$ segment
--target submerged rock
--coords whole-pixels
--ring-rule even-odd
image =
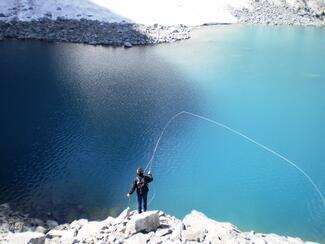
[[[53,220],[48,220],[47,219],[46,224],[48,227],[49,229],[50,227],[50,229],[55,227],[58,226],[58,222]]]
[[[37,232],[42,233],[46,233],[47,229],[42,226],[37,226],[39,227],[36,227],[34,231]]]

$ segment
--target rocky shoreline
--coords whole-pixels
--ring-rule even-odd
[[[124,210],[117,218],[109,217],[101,221],[89,221],[85,219],[76,220],[71,223],[59,225],[56,221],[52,220],[43,221],[39,219],[29,218],[25,215],[12,211],[7,203],[0,206],[0,243],[41,244],[78,244],[99,243],[103,244],[108,243],[120,244],[124,243],[129,244],[156,243],[204,243],[208,244],[231,243],[245,243],[249,244],[268,243],[289,243],[293,244],[308,243],[313,242],[304,242],[301,238],[286,237],[275,234],[267,234],[257,233],[253,231],[248,232],[244,232],[234,225],[230,223],[220,222],[210,219],[203,214],[194,210],[182,220],[180,220],[161,211],[150,211],[145,213],[139,214],[134,211]]]
[[[166,26],[157,24],[151,25],[147,25],[132,23],[124,21],[120,22],[106,22],[84,18],[80,19],[70,19],[59,17],[54,19],[49,16],[44,16],[43,18],[24,21],[15,18],[5,21],[0,19],[0,41],[6,39],[18,39],[22,40],[29,39],[42,40],[50,42],[61,42],[82,43],[95,45],[123,46],[128,48],[137,45],[143,45],[173,42],[190,38],[191,27],[183,25]],[[235,9],[233,12],[239,23],[250,24],[279,25],[291,25],[308,26],[325,27],[325,7],[316,9],[308,8],[304,6],[291,7],[285,4],[281,5],[276,5],[267,1],[253,1],[251,10],[247,8]]]
[[[156,24],[150,25],[138,24],[118,16],[109,20],[102,20],[96,19],[100,14],[96,17],[86,11],[83,15],[79,14],[74,15],[60,5],[51,12],[42,13],[37,4],[27,3],[23,4],[12,4],[12,8],[0,10],[0,41],[6,39],[30,39],[43,40],[51,42],[62,42],[83,43],[95,45],[103,45],[131,47],[135,45],[143,45],[173,42],[190,38],[190,33],[191,27],[179,24],[171,26]],[[247,6],[233,6],[232,10],[229,10],[238,23],[249,24],[278,25],[291,25],[325,27],[325,3],[317,0],[251,0]],[[216,22],[212,24],[221,24],[229,22]],[[208,25],[213,23],[205,23],[204,25]],[[99,11],[96,7],[95,12]]]
[[[134,45],[139,45],[154,44],[166,42],[173,42],[190,38],[190,28],[183,25],[170,26],[154,25],[144,25],[124,22],[122,23],[115,23],[101,22],[96,20],[80,19],[82,20],[58,18],[54,20],[45,17],[38,20],[25,21],[13,20],[5,22],[6,21],[0,21],[0,40],[7,38],[24,40],[25,39],[45,40],[51,42],[62,42],[83,43],[95,45],[103,45],[132,47]]]
[[[280,3],[276,4],[271,1],[257,0],[252,2],[252,9],[245,8],[234,10],[234,15],[238,20],[239,23],[248,24],[278,25],[310,26],[321,27],[325,27],[325,6],[316,6],[310,7],[306,4],[298,4],[291,6],[287,4],[286,5],[286,1],[279,1]]]

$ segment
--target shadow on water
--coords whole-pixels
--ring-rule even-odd
[[[79,217],[102,218],[108,214],[116,215],[124,206],[125,196],[136,167],[143,165],[148,161],[156,139],[167,120],[178,111],[196,108],[195,92],[181,72],[176,69],[151,51],[152,47],[130,49],[97,47],[78,44],[51,44],[34,41],[19,42],[15,41],[0,42],[1,56],[0,109],[2,116],[0,123],[0,155],[1,169],[0,202],[9,202],[15,209],[41,217],[48,212],[61,221],[69,221]]]

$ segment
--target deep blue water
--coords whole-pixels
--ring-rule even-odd
[[[73,44],[52,44],[35,41],[0,41],[0,202],[10,202],[14,208],[37,215],[49,212],[62,221],[81,217],[102,218],[108,214],[115,215],[129,204],[125,196],[137,167],[146,165],[162,129],[171,117],[182,110],[190,111],[228,125],[292,160],[312,178],[325,196],[325,29],[317,28],[220,26],[195,31],[191,40],[170,44],[129,49]],[[307,179],[292,166],[261,148],[226,130],[199,119],[184,115],[174,120],[167,129],[158,148],[153,164],[154,182],[149,193],[156,196],[150,205],[151,209],[158,208],[181,218],[192,209],[196,209],[218,220],[231,222],[243,229],[297,236],[310,240],[325,241],[325,209],[320,197]]]

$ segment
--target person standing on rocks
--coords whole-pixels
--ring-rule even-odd
[[[132,193],[136,190],[137,194],[138,209],[138,213],[142,213],[142,208],[144,212],[147,210],[147,197],[149,189],[147,184],[154,180],[150,171],[148,171],[148,175],[144,175],[144,171],[143,168],[138,168],[136,172],[137,176],[135,180],[133,182],[132,186],[130,190],[127,194],[127,197],[130,197]],[[142,202],[143,204],[143,208],[142,207]]]

